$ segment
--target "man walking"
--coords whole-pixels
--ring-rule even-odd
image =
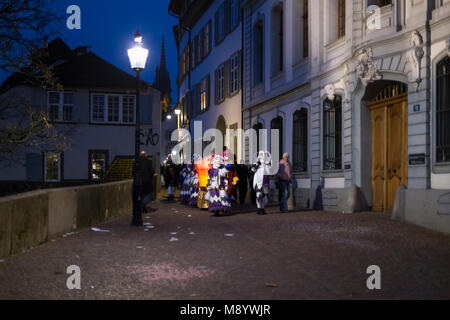
[[[278,183],[282,194],[282,198],[280,204],[280,211],[284,213],[288,212],[287,202],[290,196],[290,183],[293,177],[293,168],[289,160],[289,154],[285,153],[280,161],[279,170],[277,176]]]
[[[142,191],[141,196],[142,208],[143,212],[147,213],[146,203],[150,202],[151,195],[153,191],[153,184],[154,172],[153,168],[152,163],[148,158],[147,151],[143,150],[140,155],[140,176],[142,183]]]

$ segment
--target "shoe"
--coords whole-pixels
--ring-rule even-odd
[[[262,215],[267,215],[266,211],[263,209],[262,211]]]

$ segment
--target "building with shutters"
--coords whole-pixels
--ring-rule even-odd
[[[332,211],[349,212],[365,209],[376,211],[393,212],[393,216],[438,230],[450,232],[450,30],[450,0],[317,0],[247,0],[242,3],[243,46],[242,51],[243,129],[281,129],[280,141],[273,141],[268,137],[268,149],[274,143],[280,146],[279,158],[283,152],[290,152],[299,189],[295,192],[298,205],[311,207],[316,197],[316,188],[324,181],[323,200],[325,208]],[[250,152],[250,142],[245,141],[246,158]],[[262,146],[261,138],[257,138],[258,149]]]
[[[61,131],[66,132],[70,143],[69,148],[65,150],[54,150],[50,148],[42,150],[25,150],[21,155],[15,155],[18,160],[16,163],[5,163],[1,165],[0,181],[11,183],[29,182],[48,183],[54,185],[94,181],[101,181],[111,164],[122,159],[131,159],[134,155],[134,150],[136,115],[136,78],[127,72],[123,71],[89,51],[87,47],[79,47],[73,50],[66,45],[61,39],[57,38],[47,45],[49,62],[54,68],[55,74],[62,89],[58,91],[47,91],[24,83],[17,74],[13,75],[2,84],[2,94],[23,99],[36,109],[47,113],[51,124]],[[160,92],[142,80],[141,101],[141,119],[144,148],[159,163],[160,150],[161,122]],[[129,177],[129,172],[117,174]]]
[[[241,17],[241,0],[225,0],[219,1],[199,0],[195,1],[171,0],[169,7],[169,13],[177,17],[179,21],[178,25],[173,28],[179,54],[177,83],[179,88],[179,96],[178,107],[182,112],[180,116],[182,126],[188,130],[194,136],[194,122],[197,121],[201,123],[203,133],[210,129],[219,129],[225,137],[226,129],[235,129],[242,128],[241,59],[242,38]],[[238,142],[235,138],[232,142],[223,141],[231,149],[238,150]]]

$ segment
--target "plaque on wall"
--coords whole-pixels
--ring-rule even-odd
[[[426,156],[423,152],[422,154],[410,154],[409,157],[409,165],[425,165],[426,163]]]

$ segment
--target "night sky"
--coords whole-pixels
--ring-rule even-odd
[[[54,1],[55,10],[64,17],[60,30],[59,36],[73,49],[81,45],[91,45],[91,51],[125,71],[131,72],[127,53],[127,49],[132,46],[134,33],[139,30],[143,37],[145,46],[151,51],[147,63],[147,68],[142,75],[144,80],[153,83],[155,75],[155,67],[159,65],[162,36],[165,36],[166,58],[172,82],[172,95],[174,103],[177,97],[176,80],[177,68],[177,57],[176,46],[171,27],[176,24],[178,20],[168,14],[168,8],[169,0],[130,0],[126,1],[96,0],[56,0]],[[65,13],[69,5],[78,5],[81,9],[81,30],[68,30],[66,26],[66,19],[70,16]],[[1,83],[7,75],[3,73],[0,76]]]

